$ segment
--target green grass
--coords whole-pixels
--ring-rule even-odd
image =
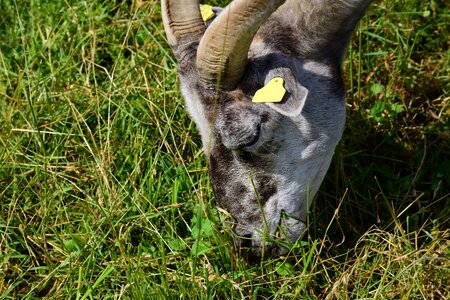
[[[238,254],[221,225],[209,183],[199,135],[184,109],[177,82],[176,65],[166,42],[162,28],[159,3],[155,1],[99,1],[3,0],[0,5],[0,285],[1,299],[200,299],[230,298],[263,299],[448,299],[450,282],[450,45],[450,6],[447,1],[383,0],[374,2],[352,42],[345,68],[348,91],[348,113],[347,128],[329,171],[310,213],[308,234],[286,256],[248,265]]]

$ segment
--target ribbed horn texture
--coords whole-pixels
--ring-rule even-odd
[[[222,89],[233,89],[241,78],[245,70],[249,48],[254,36],[259,28],[267,19],[285,0],[235,0],[227,6],[211,24],[206,31],[200,42],[197,53],[197,65],[201,82],[208,85],[213,86],[219,84]]]
[[[200,14],[199,1],[193,0],[180,1],[170,0],[162,0],[161,3],[163,22],[164,28],[170,45],[178,61],[181,63],[188,57],[186,51],[191,51],[190,46],[195,43],[199,42],[205,31],[205,26]]]

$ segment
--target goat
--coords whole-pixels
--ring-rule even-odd
[[[218,206],[229,213],[234,219],[235,240],[238,247],[248,248],[253,255],[263,256],[264,252],[276,255],[286,254],[291,244],[302,237],[305,230],[308,209],[329,167],[335,148],[343,132],[345,120],[345,90],[342,77],[342,63],[355,28],[371,0],[235,0],[217,14],[216,18],[207,24],[202,20],[198,0],[162,0],[162,17],[167,38],[179,66],[179,79],[188,112],[198,127],[208,162],[210,179]],[[284,95],[274,103],[253,103],[255,93],[275,78],[281,79]]]

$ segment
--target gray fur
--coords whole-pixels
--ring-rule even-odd
[[[345,121],[345,91],[341,73],[341,64],[351,37],[370,0],[287,0],[259,29],[251,44],[244,76],[234,90],[212,89],[199,83],[195,59],[195,43],[183,50],[173,46],[176,56],[185,58],[180,65],[180,80],[188,111],[199,128],[209,164],[209,172],[218,205],[229,212],[234,219],[237,245],[249,246],[254,254],[261,255],[268,251],[277,255],[285,253],[289,244],[295,242],[304,232],[308,208],[322,181],[331,161],[335,147],[341,137]],[[271,104],[252,103],[251,99],[256,91],[277,75],[284,78],[287,92],[281,103]],[[285,242],[286,247],[273,246],[270,240],[277,238]]]

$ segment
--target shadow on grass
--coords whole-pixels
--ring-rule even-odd
[[[450,191],[449,187],[450,169],[450,147],[445,133],[424,133],[417,130],[407,130],[399,129],[381,130],[370,120],[358,113],[351,112],[348,117],[347,126],[341,142],[338,147],[332,164],[310,213],[310,234],[313,239],[323,238],[328,227],[327,237],[334,247],[330,247],[330,251],[335,251],[335,254],[343,253],[354,246],[359,239],[370,227],[375,226],[390,231],[400,224],[406,233],[435,225],[442,228],[448,228],[450,224]],[[335,221],[329,225],[336,210],[338,210]]]

